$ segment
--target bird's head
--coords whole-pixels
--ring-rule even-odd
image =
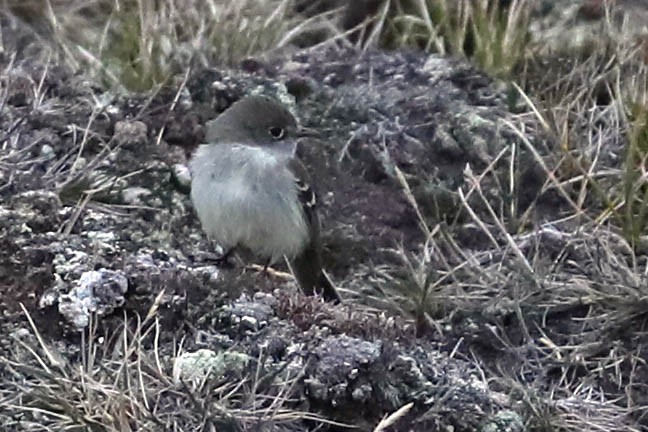
[[[206,138],[207,143],[237,143],[264,147],[281,146],[286,143],[294,143],[298,138],[306,136],[313,136],[312,131],[299,127],[295,118],[287,108],[276,100],[263,96],[249,96],[237,101],[215,119],[207,123]]]

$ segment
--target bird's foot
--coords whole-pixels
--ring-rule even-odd
[[[269,263],[263,266],[256,264],[252,264],[245,267],[248,269],[257,272],[261,275],[273,277],[281,279],[285,279],[289,280],[293,278],[292,274],[283,271],[277,270],[269,266]]]

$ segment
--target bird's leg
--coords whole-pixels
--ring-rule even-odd
[[[273,262],[272,258],[271,257],[267,259],[262,267],[259,265],[250,265],[249,267],[259,273],[259,275],[262,275],[266,277],[270,276],[277,271],[270,267],[270,266]]]
[[[248,268],[254,271],[258,272],[259,275],[263,275],[265,277],[274,277],[282,279],[292,279],[292,275],[276,269],[270,266],[274,263],[272,258],[269,258],[263,266],[255,264],[249,265]]]
[[[272,259],[270,258],[268,258],[263,268],[263,270],[262,272],[267,275],[268,273],[268,269],[271,263],[272,263]]]

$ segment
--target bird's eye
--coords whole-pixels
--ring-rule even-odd
[[[283,138],[285,134],[285,129],[278,127],[274,126],[276,127],[270,127],[268,131],[269,133],[272,137],[273,138],[278,140]]]

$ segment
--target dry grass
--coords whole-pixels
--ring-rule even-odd
[[[524,55],[531,2],[524,0],[514,0],[507,9],[501,8],[496,0],[479,1],[386,0],[375,16],[369,16],[355,29],[344,32],[335,23],[342,10],[332,10],[305,20],[294,12],[292,0],[277,0],[225,2],[217,0],[187,2],[175,0],[154,3],[141,0],[97,0],[81,3],[70,0],[48,0],[44,2],[7,0],[7,9],[33,26],[43,43],[49,43],[61,55],[61,59],[73,67],[96,73],[113,85],[118,84],[132,90],[147,89],[186,69],[190,65],[232,65],[247,57],[266,54],[285,47],[302,36],[317,33],[324,43],[342,42],[347,35],[359,29],[365,47],[415,47],[437,53],[468,57],[491,74],[498,76],[508,76]]]
[[[440,54],[466,57],[492,75],[496,76],[507,77],[523,57],[528,39],[527,33],[532,3],[526,0],[513,0],[507,9],[502,8],[497,0],[474,1],[468,0],[455,1],[445,0],[438,1],[424,0],[387,0],[384,4],[381,13],[377,15],[375,25],[379,30],[378,37],[368,39],[370,43],[392,48],[413,47]]]
[[[137,431],[235,430],[240,431],[256,430],[272,425],[273,430],[298,430],[304,420],[321,424],[329,422],[315,414],[290,409],[298,399],[294,393],[301,374],[286,371],[270,373],[266,376],[261,364],[248,368],[239,376],[214,376],[208,373],[201,379],[189,382],[173,379],[173,364],[182,351],[160,346],[160,330],[154,305],[147,318],[135,322],[125,319],[121,331],[110,337],[100,336],[93,325],[83,334],[77,361],[71,361],[70,356],[59,352],[56,346],[44,341],[28,315],[33,333],[15,337],[16,349],[9,358],[2,358],[5,379],[0,384],[0,417],[5,431],[42,430]]]
[[[491,362],[493,380],[524,404],[529,426],[532,430],[618,430],[639,431],[645,422],[646,396],[643,384],[648,378],[646,359],[648,293],[646,289],[648,204],[646,165],[648,158],[648,71],[640,47],[619,36],[610,22],[599,51],[575,54],[563,60],[537,55],[532,44],[507,65],[514,66],[520,58],[530,58],[521,86],[514,86],[522,113],[502,122],[519,140],[494,158],[490,167],[475,173],[468,167],[464,173],[465,185],[458,193],[468,222],[431,227],[421,218],[423,245],[419,252],[393,251],[403,264],[400,268],[374,268],[367,271],[383,297],[382,306],[392,308],[418,324],[418,331],[488,340],[486,351],[499,353]],[[523,152],[529,153],[547,177],[542,192],[553,195],[562,203],[552,210],[534,203],[527,209],[517,209],[515,200],[505,199],[521,191],[515,174]],[[409,39],[401,40],[441,51],[454,39],[446,39],[438,27],[424,33],[425,17],[435,15],[422,8],[425,2],[394,2],[419,5],[418,16],[402,8],[401,29]],[[494,166],[506,160],[510,167],[508,184],[502,184],[501,203],[488,198],[483,185],[497,176]],[[469,230],[489,245],[477,250],[462,248],[454,238],[457,232]],[[543,134],[554,150],[550,155],[535,147],[529,137]],[[409,185],[402,179],[402,191],[415,210],[420,206],[412,198]],[[495,58],[499,50],[490,46],[490,58]]]
[[[371,268],[371,282],[381,290],[376,302],[415,321],[419,331],[487,340],[496,358],[489,360],[491,382],[520,402],[531,430],[617,430],[638,431],[645,418],[646,351],[648,308],[646,241],[648,186],[648,111],[647,72],[636,47],[611,38],[603,49],[582,57],[575,55],[560,69],[553,58],[536,58],[526,36],[530,1],[513,1],[509,10],[498,9],[496,2],[403,1],[389,0],[377,12],[365,46],[417,46],[426,50],[468,57],[493,74],[507,77],[523,58],[531,58],[516,94],[524,112],[502,124],[520,138],[481,172],[465,171],[466,185],[458,191],[468,222],[432,225],[421,214],[405,178],[400,179],[404,195],[420,217],[422,248],[417,252],[393,250],[401,266]],[[159,351],[154,317],[139,323],[125,322],[121,333],[98,347],[96,334],[89,334],[81,348],[79,365],[69,364],[33,330],[29,340],[17,340],[18,350],[4,361],[12,380],[0,383],[0,412],[15,420],[14,431],[26,425],[36,430],[61,430],[75,427],[96,430],[144,430],[164,427],[168,430],[230,426],[247,430],[263,422],[287,425],[314,416],[289,409],[292,376],[265,395],[258,394],[254,373],[236,382],[211,381],[196,390],[173,382],[170,371],[176,354]],[[213,0],[201,9],[170,0],[153,10],[148,2],[91,2],[78,7],[69,2],[49,3],[42,15],[68,63],[89,64],[113,82],[144,89],[167,78],[178,64],[230,64],[247,56],[281,48],[309,24],[290,16],[287,1],[221,3]],[[547,176],[542,192],[560,197],[561,204],[552,215],[534,205],[520,210],[514,200],[501,207],[488,200],[483,190],[498,161],[509,161],[509,180],[501,192],[513,195],[520,190],[515,174],[521,152],[529,152]],[[455,239],[456,230],[468,230],[487,240],[482,250],[466,250]],[[553,154],[542,154],[529,139],[531,133],[542,133],[555,145]],[[72,166],[77,153],[70,153],[55,177],[78,181]],[[377,428],[385,427],[409,408],[405,405]],[[543,79],[532,69],[560,71]],[[536,212],[547,218],[535,224]],[[475,202],[487,211],[476,211]]]
[[[35,2],[8,1],[8,8],[39,29],[44,43],[53,42],[53,46],[61,55],[62,60],[76,69],[82,68],[89,72],[97,73],[113,85],[122,85],[131,90],[144,90],[162,82],[192,65],[232,65],[247,57],[262,54],[285,47],[290,41],[309,29],[318,17],[305,21],[294,15],[291,0],[280,0],[223,2],[218,0],[201,1],[197,0],[186,1],[172,0],[157,2],[138,0],[96,0],[81,3],[70,0],[47,0]]]

